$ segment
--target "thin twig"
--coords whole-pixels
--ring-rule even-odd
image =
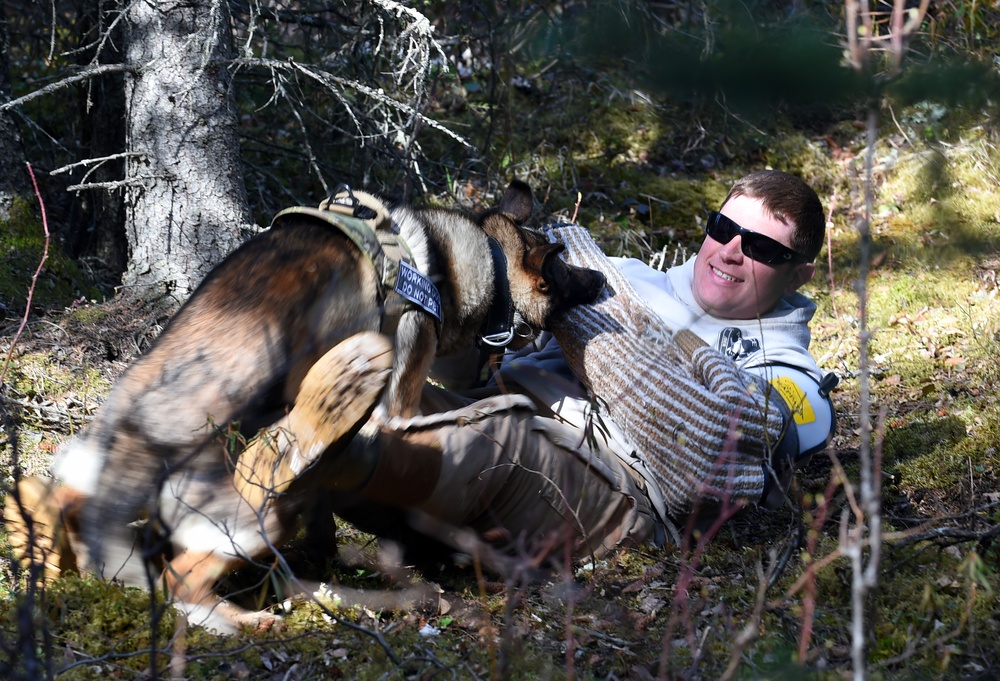
[[[37,267],[32,277],[28,290],[24,314],[20,324],[12,340],[0,374],[0,384],[5,383],[5,378],[17,343],[27,323],[30,314],[32,301],[38,278],[47,259],[50,240],[50,233],[48,227],[45,206],[31,164],[26,162],[27,169],[32,181],[36,196],[39,202],[43,230],[45,235],[42,254]]]
[[[61,174],[75,169],[82,166],[84,167],[103,164],[105,162],[133,157],[139,157],[143,155],[141,152],[123,152],[121,153],[113,154],[103,157],[86,159],[57,168],[49,172],[50,176]]]
[[[770,560],[767,573],[765,573],[759,557],[756,564],[756,571],[758,582],[753,611],[748,622],[734,640],[729,662],[724,674],[720,678],[724,681],[734,678],[739,670],[741,658],[745,650],[758,636],[769,583],[777,562],[777,552],[773,548],[769,553]]]
[[[840,318],[837,307],[835,275],[832,252],[832,242],[831,229],[826,229],[828,268],[830,293],[832,312],[835,319],[839,320]],[[830,202],[827,218],[828,224],[832,224],[832,217],[837,201],[837,191],[835,190]]]
[[[380,89],[376,89],[352,79],[342,78],[297,62],[262,58],[241,58],[232,61],[233,65],[239,67],[261,67],[276,70],[290,70],[299,72],[320,83],[341,102],[360,130],[354,111],[349,102],[343,98],[342,89],[353,90],[425,124],[445,134],[468,148],[474,148],[473,144],[460,135],[452,131],[442,124],[424,115],[411,106],[393,98]]]

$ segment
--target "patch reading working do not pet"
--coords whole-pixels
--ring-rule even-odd
[[[398,275],[394,289],[398,294],[417,305],[435,317],[438,321],[442,321],[440,293],[434,284],[424,275],[404,261],[400,261]]]

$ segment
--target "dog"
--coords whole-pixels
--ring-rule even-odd
[[[514,180],[496,207],[474,217],[455,210],[397,205],[387,213],[413,257],[402,284],[417,290],[397,317],[391,345],[372,347],[386,323],[383,285],[376,267],[349,236],[318,219],[314,211],[286,214],[269,229],[244,244],[211,271],[149,349],[120,378],[92,424],[58,453],[53,470],[61,486],[58,508],[75,509],[80,536],[73,546],[82,565],[131,585],[154,586],[143,551],[130,524],[144,511],[151,515],[149,523],[167,533],[174,553],[162,574],[174,599],[223,631],[258,620],[260,614],[245,612],[210,593],[215,581],[242,562],[266,554],[289,538],[289,516],[302,510],[294,495],[263,517],[233,489],[234,464],[223,443],[250,437],[262,427],[293,417],[296,394],[311,369],[320,379],[342,383],[354,391],[340,402],[322,405],[332,421],[343,420],[334,434],[311,444],[312,453],[349,440],[376,409],[386,418],[413,416],[433,360],[475,346],[477,336],[499,299],[531,335],[567,307],[594,301],[604,286],[603,274],[568,265],[559,257],[562,247],[523,227],[533,212],[533,196],[527,184]],[[385,210],[380,198],[348,190],[346,199],[376,215]]]

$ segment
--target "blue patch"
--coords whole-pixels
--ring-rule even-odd
[[[440,293],[436,287],[428,278],[404,261],[399,261],[399,270],[394,289],[401,296],[417,305],[433,316],[440,322],[442,317]]]

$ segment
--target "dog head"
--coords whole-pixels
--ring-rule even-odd
[[[576,305],[593,302],[605,287],[605,277],[600,272],[567,264],[559,255],[565,248],[562,244],[549,243],[540,233],[524,228],[524,224],[532,215],[533,199],[530,187],[523,182],[514,179],[509,185],[498,206],[480,217],[485,232],[501,244],[508,262],[508,277],[512,301],[519,321],[530,327],[532,336],[549,325],[550,320],[563,311]]]

